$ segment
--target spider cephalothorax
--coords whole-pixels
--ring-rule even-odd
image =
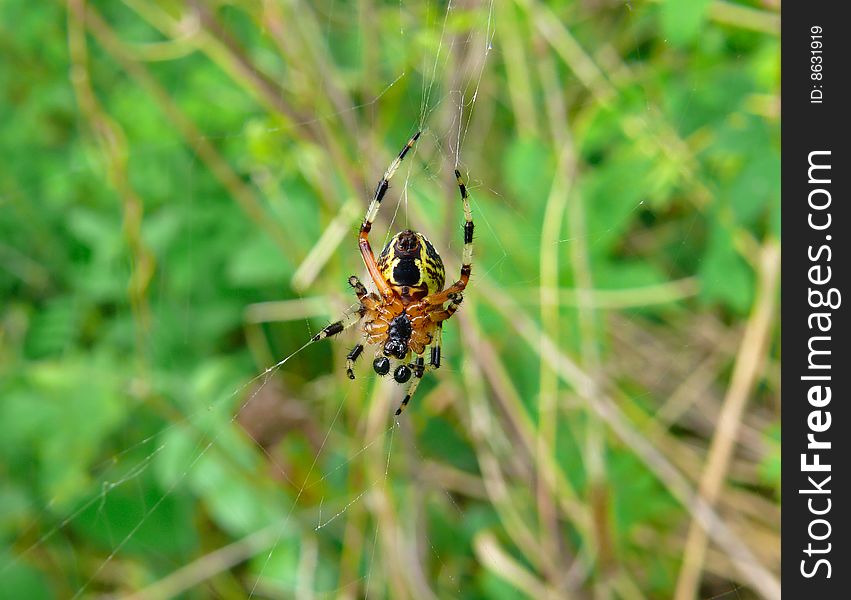
[[[383,352],[385,356],[394,356],[400,360],[404,359],[408,352],[408,348],[413,330],[413,325],[409,316],[404,312],[392,318],[387,331],[386,339]]]
[[[457,169],[455,173],[465,214],[463,259],[459,279],[444,290],[445,272],[442,260],[428,239],[421,234],[410,230],[401,231],[389,241],[376,260],[369,242],[369,233],[392,176],[419,136],[418,131],[390,165],[378,185],[360,229],[358,241],[363,261],[376,288],[376,292],[369,292],[355,275],[348,279],[359,301],[341,320],[327,326],[311,340],[317,341],[336,334],[357,323],[361,323],[362,339],[347,355],[347,375],[354,380],[353,365],[368,343],[377,345],[373,368],[382,377],[389,373],[394,361],[399,361],[393,371],[393,378],[399,383],[405,383],[414,377],[396,414],[400,413],[410,400],[426,369],[437,369],[440,365],[442,323],[451,317],[460,305],[470,276],[472,255],[473,222],[466,188]],[[424,355],[430,349],[429,363],[426,367]],[[413,353],[413,362],[406,362]]]

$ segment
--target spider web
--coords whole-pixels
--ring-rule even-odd
[[[209,413],[227,409],[234,399],[244,398],[226,424],[217,424],[208,431],[203,431],[186,454],[185,463],[172,474],[170,484],[131,525],[128,532],[109,541],[111,549],[100,563],[83,574],[71,597],[78,598],[92,594],[92,587],[151,518],[175,492],[189,486],[188,478],[231,432],[243,410],[262,394],[279,370],[309,346],[307,342],[231,392],[201,403],[197,410],[190,410],[157,432],[129,445],[91,470],[99,484],[97,491],[16,553],[15,557],[0,567],[4,572],[16,565],[49,541],[66,534],[67,529],[85,513],[93,509],[101,511],[116,490],[140,484],[140,480],[170,448],[181,443],[178,435],[171,439],[169,435],[184,429],[204,429]],[[203,583],[204,578],[215,576],[218,571],[257,555],[262,558],[250,588],[250,597],[259,593],[265,572],[296,512],[303,493],[319,485],[374,448],[385,452],[383,474],[351,497],[334,498],[328,503],[323,497],[316,512],[314,531],[320,532],[343,516],[377,487],[386,485],[391,465],[394,434],[400,423],[395,421],[337,465],[312,478],[348,397],[344,396],[339,401],[307,473],[301,482],[293,481],[280,466],[277,470],[297,493],[284,514],[269,525],[231,544],[175,569],[172,574],[141,591],[140,597],[169,596]],[[447,22],[453,12],[453,2],[443,7],[429,5],[428,11],[443,10],[441,30],[429,77],[423,80],[419,127],[429,130],[429,116],[445,102],[446,98],[431,98],[438,79],[448,63],[451,47],[444,47]],[[454,152],[456,167],[461,157],[461,147],[476,99],[475,94],[467,98],[466,89],[450,92],[457,97],[458,115],[452,126],[456,128]],[[313,117],[307,122],[328,120],[348,111],[354,112],[372,106],[380,106],[380,100],[407,74],[403,72],[384,84],[384,89],[367,102],[353,105],[343,110]],[[326,590],[329,594],[366,581],[365,594],[369,595],[374,560],[378,544],[379,528],[375,525],[370,560],[366,576],[351,582],[344,582],[335,590]],[[475,83],[476,92],[483,76],[492,37],[493,0],[490,0],[487,22],[487,47],[482,50],[483,59]],[[392,225],[400,206],[407,203],[413,160],[408,159],[400,198],[394,209]],[[247,134],[233,133],[203,135],[203,139],[214,140],[237,138]],[[29,530],[53,511],[46,506],[43,511],[20,536],[26,538]],[[218,563],[216,559],[229,550],[236,550],[237,558],[225,558],[225,563]],[[273,464],[276,459],[260,442],[253,441]],[[267,127],[267,133],[285,133],[287,128]],[[312,336],[310,321],[306,321],[305,340]],[[408,33],[403,27],[398,34],[406,42]],[[55,177],[60,179],[70,176],[68,171]],[[405,10],[404,3],[400,1],[400,14]],[[87,169],[81,165],[70,172]],[[109,516],[104,515],[104,521],[108,527]],[[377,179],[379,170],[371,175]],[[439,134],[430,133],[437,140]],[[439,560],[433,544],[432,549]]]
[[[282,498],[281,511],[266,525],[203,556],[176,563],[168,576],[143,588],[148,597],[171,595],[203,585],[204,581],[247,561],[253,569],[242,578],[253,597],[286,594],[273,577],[295,533],[311,530],[318,536],[341,525],[355,508],[361,513],[381,513],[377,503],[387,500],[386,488],[405,478],[404,466],[426,461],[427,450],[421,450],[407,422],[389,419],[353,448],[335,449],[336,430],[348,404],[367,389],[372,390],[372,405],[385,408],[384,415],[389,416],[400,392],[396,386],[375,385],[372,376],[361,373],[350,394],[327,400],[323,429],[306,473],[292,474],[278,462],[281,456],[252,438],[253,450],[262,454],[291,495]],[[477,226],[503,254],[491,257],[481,270],[474,268],[474,283],[503,283],[501,268],[513,258],[496,227],[490,223],[488,204],[478,199],[484,195],[501,200],[505,195],[464,170],[464,150],[469,144],[468,136],[493,46],[495,19],[493,0],[483,3],[482,18],[465,37],[452,32],[452,20],[458,4],[450,1],[444,6],[428,2],[428,24],[404,25],[408,7],[399,0],[401,45],[412,43],[421,29],[431,29],[438,41],[432,52],[425,55],[419,97],[407,100],[418,107],[418,122],[409,125],[426,133],[395,177],[394,202],[388,197],[382,218],[389,221],[385,241],[399,226],[400,212],[419,225],[424,220],[418,206],[420,188],[441,187],[452,167],[460,169],[468,182]],[[85,501],[58,520],[49,505],[32,522],[55,519],[56,524],[23,548],[0,572],[25,559],[49,541],[69,534],[69,527],[94,508],[108,527],[110,518],[105,509],[115,492],[137,486],[142,497],[142,482],[167,454],[180,458],[172,473],[158,473],[168,484],[145,508],[128,529],[109,541],[110,550],[97,565],[81,568],[73,598],[93,595],[126,547],[136,540],[149,519],[163,509],[174,494],[196,490],[195,477],[207,471],[210,455],[233,449],[233,435],[243,410],[265,394],[287,363],[308,349],[307,342],[241,385],[215,388],[214,393],[187,390],[195,399],[181,408],[182,414],[154,434],[126,444],[125,449],[91,470],[99,486]],[[355,570],[356,578],[338,582],[335,589],[321,588],[316,594],[330,596],[358,586],[366,597],[380,596],[375,582],[389,579],[381,560],[392,546],[377,517],[367,528],[365,568]],[[345,493],[327,497],[320,492],[318,504],[304,501],[305,495],[322,488],[322,484],[357,465],[375,461],[376,454],[384,467]],[[328,121],[344,113],[372,109],[373,124],[378,124],[382,101],[410,72],[401,72],[379,80],[375,96],[337,111],[312,115],[310,121]],[[476,64],[452,85],[439,85],[439,80],[446,77],[460,45]],[[584,244],[592,249],[611,230],[604,228],[556,239],[555,245]],[[386,165],[386,156],[373,156],[360,160],[368,185],[376,181]],[[435,563],[445,564],[429,531],[418,531]],[[441,568],[444,588],[460,594],[461,581],[451,572]],[[204,133],[204,139],[249,138],[248,132]],[[467,511],[446,488],[440,491],[461,517]],[[320,550],[303,547],[298,561],[317,561]],[[677,373],[672,367],[653,374],[656,384]],[[626,322],[640,324],[640,310],[625,311]],[[305,317],[304,339],[309,339],[317,323]],[[521,206],[509,206],[518,220],[528,220]],[[535,286],[540,280],[514,278],[513,284]],[[286,134],[288,127],[265,127],[265,133]],[[445,235],[446,245],[456,252],[457,237]],[[648,210],[643,199],[631,207],[633,213]],[[328,7],[324,34],[330,35],[332,15]],[[732,585],[727,595],[739,597],[739,585]],[[56,178],[73,177],[75,167]],[[224,420],[209,417],[222,412],[229,414]],[[451,376],[471,377],[462,370]],[[362,196],[367,199],[372,190],[366,187]],[[446,273],[452,273],[450,253]],[[693,232],[684,232],[683,245]],[[448,220],[457,221],[457,209]],[[419,394],[425,395],[428,386],[424,384]],[[452,373],[450,364],[440,370]],[[335,462],[324,460],[333,453]],[[500,556],[490,550],[493,561]],[[666,275],[676,276],[674,267]],[[230,513],[238,521],[237,510]]]

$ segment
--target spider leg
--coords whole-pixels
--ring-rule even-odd
[[[429,367],[431,371],[440,368],[442,337],[442,324],[438,322],[431,347],[431,353]]]
[[[446,309],[436,311],[429,313],[430,320],[440,323],[450,318],[457,310],[460,306],[463,300],[463,294],[459,292],[458,293],[450,294],[449,298],[450,302]]]
[[[364,306],[358,303],[347,310],[341,319],[328,325],[310,339],[310,343],[314,343],[326,338],[337,334],[357,323],[363,315],[365,310]]]
[[[355,376],[353,370],[354,364],[363,351],[365,345],[369,339],[369,335],[364,335],[361,339],[348,354],[346,358],[347,360],[347,365],[346,372],[349,379],[354,380]]]
[[[457,310],[460,306],[464,299],[463,293],[459,292],[449,296],[450,300],[450,304],[446,307],[447,319],[451,317]]]
[[[453,284],[444,290],[425,297],[421,302],[429,305],[442,304],[451,299],[453,295],[460,293],[466,288],[471,272],[473,248],[473,233],[474,227],[467,189],[461,177],[460,173],[456,168],[455,173],[463,205],[465,220],[463,228],[464,232],[464,245],[459,279]]]
[[[369,294],[365,286],[361,282],[357,276],[353,275],[348,278],[349,285],[353,288],[359,301],[363,302],[364,298],[366,298]]]
[[[391,163],[377,186],[360,229],[359,238],[359,247],[364,262],[381,296],[386,298],[392,296],[393,292],[391,288],[381,275],[368,239],[369,232],[376,217],[382,201],[389,187],[389,182],[397,170],[407,153],[413,146],[422,132],[418,132],[413,135],[399,154]]]
[[[406,407],[410,401],[419,385],[422,378],[425,373],[439,369],[441,362],[442,332],[442,324],[438,322],[431,344],[426,348],[430,348],[430,359],[428,365],[424,365],[424,358],[420,355],[413,364],[413,378],[409,385],[405,396],[395,414],[398,416]]]
[[[418,356],[412,366],[413,367],[412,371],[414,376],[408,386],[405,396],[394,414],[397,416],[401,414],[410,401],[416,390],[426,370],[423,356]]]

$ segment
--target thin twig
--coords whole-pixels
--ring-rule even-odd
[[[762,565],[750,549],[706,501],[696,493],[684,475],[632,425],[613,399],[597,386],[594,381],[547,336],[534,321],[517,306],[508,295],[482,281],[478,285],[483,290],[482,297],[496,308],[533,350],[541,353],[556,369],[562,379],[576,390],[622,441],[628,445],[688,511],[713,540],[729,554],[734,568],[744,580],[765,597],[771,600],[780,599],[780,585],[775,575]]]

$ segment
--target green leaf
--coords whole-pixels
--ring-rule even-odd
[[[753,273],[734,248],[731,236],[726,227],[716,223],[710,234],[709,244],[699,271],[701,282],[701,298],[706,302],[720,302],[740,314],[746,314],[750,307],[753,299],[755,282]]]
[[[503,158],[506,183],[513,194],[517,197],[526,200],[526,206],[538,208],[542,211],[546,198],[549,194],[554,170],[554,156],[542,142],[535,138],[516,138],[509,143]]]
[[[695,39],[706,19],[707,10],[712,0],[664,0],[661,9],[661,17],[662,31],[666,40],[677,46],[684,46]]]
[[[636,215],[641,202],[645,196],[652,163],[646,159],[626,155],[617,157],[617,160],[610,160],[585,176],[582,182],[581,191],[587,214],[587,237],[586,242],[592,255],[607,255],[614,245],[619,242],[632,220]]]
[[[110,551],[121,545],[121,551],[144,555],[152,548],[156,548],[159,554],[184,561],[198,544],[197,534],[192,524],[194,517],[191,498],[184,491],[166,490],[157,486],[149,475],[127,481],[113,488],[104,488],[102,495],[97,501],[87,504],[71,523],[75,531]]]
[[[0,556],[0,564],[5,564],[2,581],[0,585],[0,592],[4,598],[18,598],[30,600],[48,600],[56,597],[51,591],[43,574],[39,571],[3,553]]]
[[[25,347],[27,356],[36,359],[59,355],[68,349],[76,339],[80,332],[82,317],[79,304],[69,297],[56,297],[34,315],[26,338]]]
[[[766,148],[757,156],[752,157],[745,165],[742,171],[733,181],[728,190],[730,202],[738,222],[748,225],[753,225],[757,219],[763,215],[765,208],[774,203],[779,202],[780,194],[780,160],[779,153],[774,153],[771,148]]]
[[[257,553],[250,566],[253,578],[261,577],[265,588],[275,589],[285,596],[297,589],[299,562],[303,551],[301,539],[292,528],[282,526],[280,536],[272,549]]]
[[[258,232],[246,239],[240,247],[235,248],[226,268],[228,282],[235,286],[244,287],[263,285],[275,285],[282,286],[287,283],[289,276],[293,273],[292,266],[281,253],[280,248],[264,233]]]
[[[522,597],[526,597],[525,594],[521,594],[519,590],[512,585],[504,578],[490,570],[485,570],[479,577],[478,584],[483,595],[482,597],[494,600],[516,600]]]

